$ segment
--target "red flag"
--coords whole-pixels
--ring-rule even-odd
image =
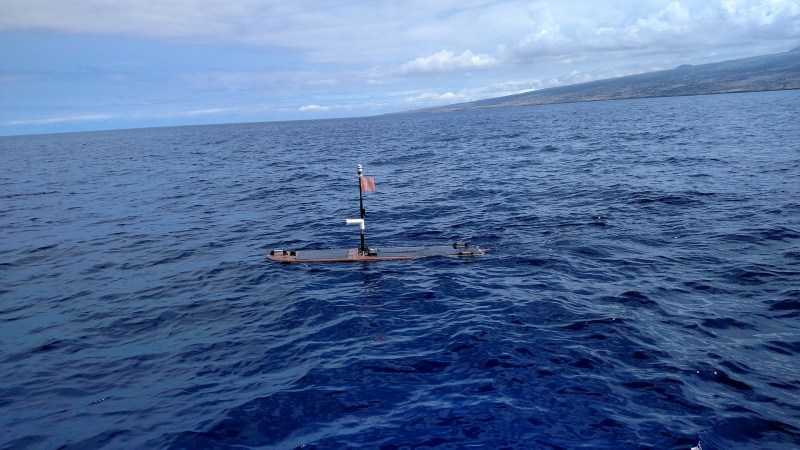
[[[373,178],[369,178],[364,177],[360,178],[360,188],[362,192],[373,192],[376,190],[375,185],[375,179]]]

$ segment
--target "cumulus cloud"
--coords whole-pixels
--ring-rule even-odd
[[[547,25],[527,35],[517,44],[516,49],[518,54],[529,56],[560,56],[572,53],[576,44],[573,40],[562,34],[558,25]]]
[[[569,34],[562,31],[571,21],[562,17],[554,18],[549,9],[541,10],[534,23],[534,31],[519,40],[513,48],[514,55],[521,60],[528,60],[552,57],[567,58],[577,55],[587,56],[630,51],[661,53],[679,50],[702,50],[724,45],[729,46],[745,44],[771,38],[800,39],[800,0],[723,0],[716,2],[670,1],[659,8],[618,21],[609,19],[590,22],[584,20],[583,26],[574,26]]]
[[[467,92],[453,92],[449,91],[445,92],[423,91],[408,94],[399,99],[399,102],[407,108],[422,108],[430,106],[435,106],[469,101],[474,98]]]
[[[302,106],[298,109],[302,112],[325,112],[330,110],[331,108],[327,106],[323,106],[315,104],[311,104],[303,106]]]
[[[487,54],[475,54],[470,50],[465,50],[457,56],[454,51],[448,50],[442,50],[431,55],[417,58],[401,65],[398,72],[403,75],[418,73],[437,73],[448,72],[461,69],[476,69],[489,67],[497,65],[500,62],[494,57]]]

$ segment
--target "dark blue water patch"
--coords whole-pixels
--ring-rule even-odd
[[[769,243],[769,241],[776,241],[790,243],[800,241],[800,233],[792,229],[784,227],[778,227],[770,229],[757,228],[755,229],[746,229],[734,234],[727,235],[722,238],[728,240],[735,242]]]
[[[659,308],[659,303],[645,294],[635,290],[630,290],[624,292],[618,296],[611,297],[607,297],[606,301],[622,305],[633,308]]]
[[[764,343],[764,347],[771,351],[779,353],[786,355],[791,355],[795,354],[800,347],[800,341],[788,342],[775,340],[771,340]]]
[[[24,437],[12,440],[7,443],[8,448],[20,448],[18,449],[34,448],[42,446],[46,443],[47,439],[46,435],[30,435]]]
[[[731,283],[742,285],[758,285],[768,283],[770,279],[774,278],[776,274],[764,266],[757,266],[747,265],[749,266],[736,267],[729,270],[724,275]]]
[[[745,322],[737,320],[733,318],[707,318],[702,321],[701,324],[703,327],[715,329],[755,329],[754,326]]]
[[[700,281],[688,281],[683,284],[693,290],[704,293],[716,295],[731,293],[730,289],[721,288],[713,284]]]
[[[277,393],[267,398],[253,400],[230,412],[227,418],[211,427],[210,431],[185,433],[176,437],[169,445],[173,448],[207,448],[219,445],[230,446],[251,446],[258,447],[278,444],[297,430],[303,428],[318,429],[320,423],[334,422],[348,415],[355,415],[381,407],[381,401],[360,402],[345,391],[329,391],[314,389],[300,392]]]
[[[769,420],[757,417],[735,417],[721,420],[711,429],[701,435],[702,449],[707,450],[718,450],[734,448],[769,448],[773,446],[791,448],[798,445],[797,435],[800,430],[792,426],[777,420]],[[759,445],[763,442],[769,442],[769,445]]]
[[[693,448],[790,448],[800,446],[796,367],[800,236],[800,166],[790,149],[800,140],[794,118],[798,92],[785,92],[582,104],[325,121],[150,129],[0,139],[0,150],[9,169],[4,175],[0,251],[0,399],[3,448]],[[377,179],[378,192],[365,195],[368,242],[378,245],[440,245],[468,241],[489,248],[487,257],[374,263],[278,265],[265,260],[269,250],[356,247],[359,234],[342,220],[358,216],[356,162]]]
[[[700,205],[703,203],[693,195],[665,194],[657,194],[646,192],[639,193],[634,193],[632,201],[633,203],[641,205],[660,204],[674,206],[695,206]]]
[[[751,391],[754,389],[747,384],[741,381],[731,377],[725,372],[719,369],[704,367],[697,370],[696,371],[697,376],[702,380],[723,385],[731,389],[742,391]]]
[[[784,317],[795,317],[800,315],[800,290],[793,289],[784,292],[780,295],[781,299],[769,301],[769,310]]]

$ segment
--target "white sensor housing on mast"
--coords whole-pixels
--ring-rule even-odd
[[[365,228],[365,221],[362,219],[346,219],[346,225],[359,225],[361,231],[362,229],[362,232]]]

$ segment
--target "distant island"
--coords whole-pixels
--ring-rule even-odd
[[[800,48],[786,52],[700,65],[681,65],[673,69],[544,89],[518,94],[470,102],[428,108],[406,112],[443,112],[478,109],[592,101],[730,93],[800,89]]]

